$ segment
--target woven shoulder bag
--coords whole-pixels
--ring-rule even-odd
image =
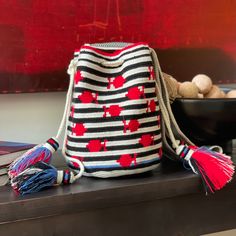
[[[162,147],[170,155],[187,163],[192,168],[193,172],[202,176],[206,192],[212,192],[223,187],[232,177],[234,170],[232,162],[228,156],[210,151],[204,147],[197,148],[180,130],[175,120],[170,107],[169,99],[161,69],[155,51],[144,43],[124,43],[86,44],[76,51],[68,69],[70,80],[64,114],[56,137],[50,138],[46,143],[38,145],[13,162],[8,170],[12,187],[21,194],[36,192],[46,187],[58,184],[65,184],[72,183],[83,175],[105,178],[142,173],[155,169],[160,163],[163,154]],[[72,170],[57,171],[50,163],[52,155],[59,147],[58,138],[63,132],[64,125],[66,127],[62,151],[68,165]],[[172,144],[170,146],[166,140],[166,135]]]

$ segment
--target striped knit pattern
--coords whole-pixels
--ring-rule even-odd
[[[160,111],[155,89],[155,82],[153,70],[153,65],[148,45],[142,43],[138,44],[122,45],[122,49],[112,50],[106,49],[101,50],[97,46],[87,45],[83,46],[80,50],[75,52],[74,57],[78,60],[77,67],[77,72],[74,79],[74,87],[67,129],[67,136],[65,144],[65,151],[66,157],[71,157],[79,159],[83,162],[85,169],[84,175],[100,177],[110,177],[140,173],[156,168],[159,164],[161,156],[161,152]],[[69,161],[69,166],[76,169],[78,167],[75,162]]]
[[[49,140],[48,139],[46,143],[50,145],[51,145],[51,146],[56,152],[58,150],[59,146],[59,144],[55,139],[51,138]]]

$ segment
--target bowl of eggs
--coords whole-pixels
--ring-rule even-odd
[[[225,153],[231,153],[232,149],[232,140],[236,138],[236,85],[226,85],[222,86],[214,85],[208,76],[201,74],[196,76],[195,76],[191,82],[178,83],[177,87],[175,90],[175,98],[172,104],[172,109],[177,122],[182,130],[188,138],[198,145],[221,145]],[[167,82],[167,89],[173,92],[173,88],[170,90],[170,82]],[[172,96],[170,92],[170,97]]]

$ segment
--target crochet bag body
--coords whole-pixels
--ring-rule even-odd
[[[73,158],[79,159],[84,164],[84,175],[100,177],[109,177],[125,175],[144,172],[156,168],[160,161],[162,144],[161,140],[160,123],[160,110],[156,94],[155,77],[153,73],[153,64],[149,47],[144,44],[133,44],[129,45],[120,43],[113,45],[109,44],[103,45],[85,45],[79,50],[75,52],[74,57],[76,64],[76,72],[74,78],[74,83],[69,115],[67,125],[65,144],[63,148],[63,152],[70,166],[75,169],[79,166],[70,159]],[[109,53],[109,48],[116,49]],[[100,50],[101,47],[107,49]]]
[[[157,56],[154,50],[144,43],[104,43],[90,45],[86,44],[76,51],[68,69],[70,80],[63,117],[57,135],[46,142],[35,147],[17,159],[11,164],[8,172],[13,189],[23,195],[41,190],[54,185],[72,183],[83,175],[106,178],[141,173],[155,169],[160,163],[162,156],[162,147],[167,155],[188,165],[193,172],[201,176],[206,193],[212,193],[222,188],[231,180],[234,173],[234,166],[229,156],[209,150],[204,147],[196,147],[181,131],[176,122],[170,106],[169,98],[164,79]],[[59,147],[58,140],[62,133],[65,133],[62,151],[68,165],[74,171],[66,170],[58,170],[50,164],[53,154]]]

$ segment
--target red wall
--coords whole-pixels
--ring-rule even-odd
[[[1,93],[12,92],[28,92],[66,89],[68,77],[65,72],[67,66],[75,48],[79,48],[84,43],[111,41],[127,41],[132,42],[145,41],[158,50],[158,54],[164,71],[173,75],[180,80],[190,80],[196,73],[207,73],[218,83],[236,83],[236,1],[226,0],[217,0],[213,1],[205,0],[155,0],[53,0],[48,1],[38,0],[0,0],[0,89]]]

